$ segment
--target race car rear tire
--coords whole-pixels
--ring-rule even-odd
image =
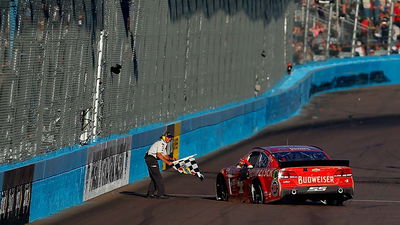
[[[263,204],[264,202],[264,197],[262,188],[258,181],[251,184],[251,197],[252,203],[257,204]]]
[[[224,179],[222,175],[220,175],[217,177],[216,186],[216,199],[219,201],[228,201],[229,198],[228,191],[225,180]]]

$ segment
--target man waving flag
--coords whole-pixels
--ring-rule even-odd
[[[198,155],[196,154],[195,154],[172,162],[173,165],[172,165],[174,169],[178,171],[179,173],[195,175],[202,181],[204,178],[204,177],[200,172],[199,168],[195,160],[194,156]]]

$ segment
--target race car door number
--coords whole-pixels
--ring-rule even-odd
[[[323,186],[319,187],[309,187],[308,191],[326,191],[327,187],[321,187]]]

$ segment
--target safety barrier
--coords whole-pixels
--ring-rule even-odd
[[[399,56],[357,58],[341,60],[333,60],[296,67],[291,75],[285,75],[281,82],[271,91],[260,96],[223,106],[219,108],[181,117],[168,124],[157,124],[133,130],[123,136],[112,136],[106,139],[100,140],[85,146],[76,146],[58,150],[47,155],[41,156],[28,161],[0,167],[0,179],[1,197],[0,210],[1,222],[13,224],[21,224],[43,218],[63,209],[80,204],[87,200],[125,185],[142,179],[148,176],[143,157],[150,145],[159,138],[160,134],[167,130],[175,135],[173,150],[174,155],[181,158],[193,154],[204,155],[225,146],[236,143],[255,134],[266,127],[284,120],[298,113],[302,106],[307,103],[312,95],[323,92],[365,86],[400,83],[400,74],[398,67],[400,60]]]

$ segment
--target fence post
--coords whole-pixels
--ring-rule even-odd
[[[339,4],[339,0],[336,0],[335,2],[336,20],[336,28],[338,31],[338,37],[336,38],[340,39],[342,34],[342,32],[339,22],[340,15],[339,6],[340,2]]]
[[[388,42],[388,44],[387,55],[391,55],[392,39],[393,20],[394,8],[394,4],[393,0],[390,0],[390,8],[389,25]]]
[[[357,3],[356,8],[356,12],[354,20],[354,25],[352,41],[352,49],[351,54],[352,52],[352,57],[354,57],[355,53],[356,36],[357,31],[358,19],[359,10],[360,0],[357,0],[356,5]]]
[[[104,40],[105,32],[103,29],[100,33],[100,38],[98,46],[98,58],[97,69],[96,86],[96,90],[94,94],[95,94],[93,101],[94,101],[93,125],[93,130],[92,135],[93,133],[93,139],[96,139],[98,130],[99,110],[100,91],[101,81],[102,65],[103,49],[104,45],[103,44]]]
[[[333,4],[331,1],[329,4],[329,14],[328,25],[328,29],[326,45],[326,56],[328,59],[329,55],[329,45],[331,33],[331,25],[333,9]]]
[[[307,44],[308,28],[309,15],[310,5],[310,0],[307,0],[306,14],[305,23],[304,34],[304,38],[303,55],[305,61],[307,59],[306,54],[307,56]]]

